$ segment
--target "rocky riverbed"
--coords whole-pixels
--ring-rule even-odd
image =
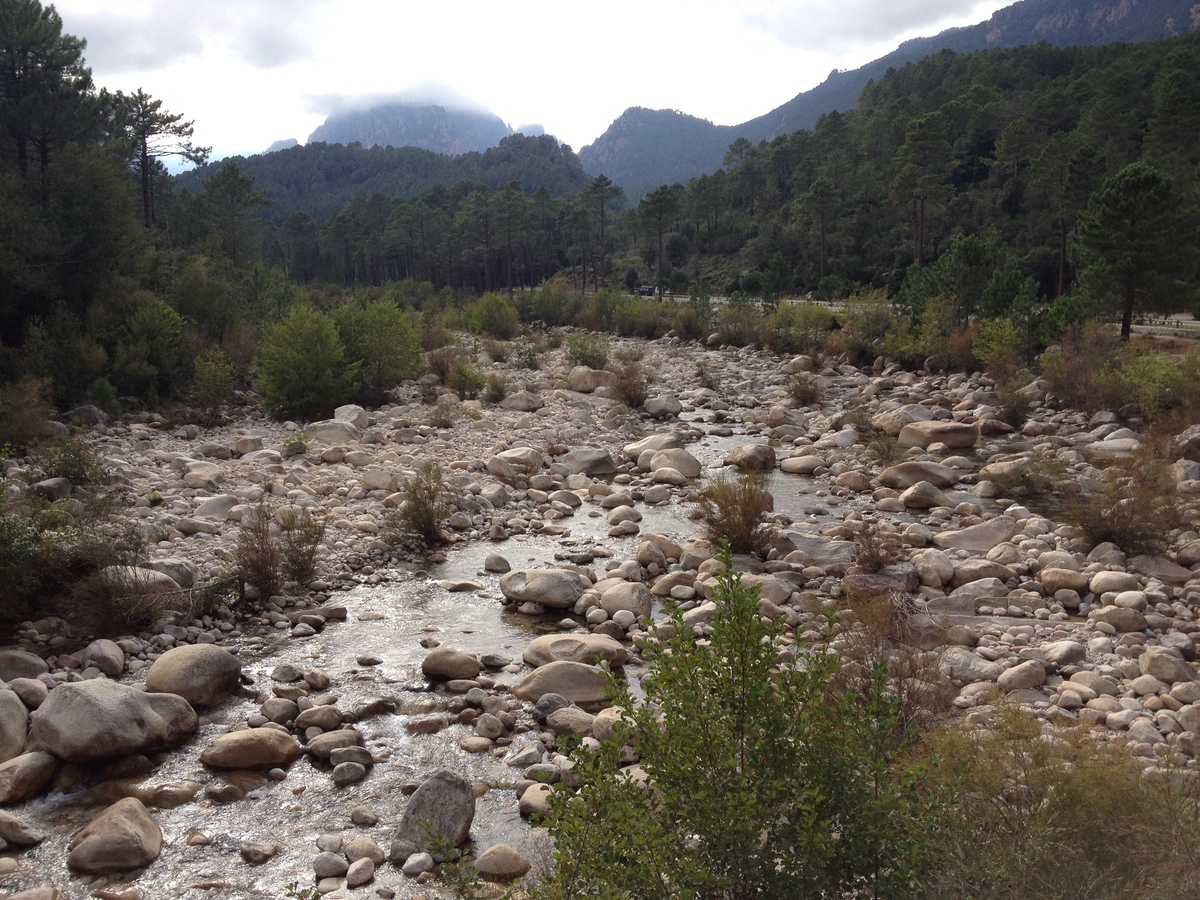
[[[681,603],[690,627],[704,629],[717,563],[692,510],[703,480],[727,466],[766,471],[775,503],[770,557],[737,559],[747,581],[761,585],[762,614],[785,619],[799,651],[825,633],[826,615],[872,579],[913,597],[912,637],[956,715],[983,726],[1002,701],[1019,704],[1048,727],[1085,724],[1099,740],[1123,740],[1149,779],[1193,771],[1200,746],[1200,689],[1195,660],[1200,581],[1200,428],[1176,439],[1172,471],[1184,523],[1162,556],[1128,556],[1113,545],[1086,546],[1040,497],[1004,497],[1023,472],[1043,468],[1063,485],[1100,484],[1104,467],[1133,455],[1144,437],[1111,412],[1092,416],[1058,407],[1037,381],[1023,390],[1034,411],[1018,431],[1001,421],[990,380],[841,365],[813,372],[822,401],[797,408],[789,387],[813,361],[663,342],[618,344],[651,376],[650,399],[635,412],[618,402],[611,373],[567,367],[556,350],[537,371],[480,361],[509,382],[510,394],[496,406],[447,398],[431,407],[412,384],[379,410],[347,407],[320,424],[278,423],[244,410],[227,425],[173,428],[154,418],[93,425],[86,435],[113,473],[125,516],[148,541],[137,583],[185,608],[193,590],[225,574],[242,523],[266,498],[277,518],[305,508],[327,524],[313,582],[215,608],[201,617],[170,611],[147,632],[94,640],[52,620],[25,623],[0,654],[0,888],[23,898],[283,897],[313,888],[330,897],[436,896],[428,824],[453,844],[470,837],[480,870],[500,884],[545,861],[549,842],[528,820],[570,768],[557,743],[567,733],[601,738],[613,728],[597,657],[635,683],[663,601]],[[441,466],[452,496],[448,548],[425,558],[387,540],[389,512],[404,500],[401,484],[427,460]],[[897,549],[899,559],[879,574],[858,571],[856,536],[866,531]]]

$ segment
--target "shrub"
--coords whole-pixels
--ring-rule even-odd
[[[48,380],[26,376],[16,381],[0,385],[0,446],[7,446],[13,453],[22,454],[31,447],[41,442],[49,432],[49,421],[52,411],[48,401],[50,386]]]
[[[722,343],[737,346],[743,346],[761,341],[764,333],[765,321],[752,298],[740,292],[734,292],[718,315],[717,332]]]
[[[1092,412],[1105,408],[1107,400],[1101,396],[1098,386],[1099,378],[1116,356],[1120,343],[1118,334],[1112,329],[1095,320],[1071,326],[1064,331],[1058,350],[1045,353],[1042,362],[1042,369],[1051,393],[1069,405]]]
[[[513,350],[515,361],[518,367],[531,370],[539,370],[541,365],[539,349],[531,342],[522,338],[514,343]]]
[[[362,378],[362,399],[369,404],[381,403],[401,381],[418,377],[424,369],[420,334],[412,314],[404,311],[386,298],[363,306],[352,304],[339,309],[335,317],[339,333],[346,349],[346,358],[357,365]]]
[[[984,366],[986,371],[998,379],[1007,380],[1015,376],[1020,362],[1022,335],[1012,320],[1007,318],[985,320],[973,341],[972,353]]]
[[[248,512],[242,519],[233,553],[233,575],[243,586],[250,585],[258,591],[262,599],[278,594],[282,580],[282,556],[279,544],[273,532],[273,512],[269,502],[264,495],[252,511]]]
[[[38,450],[35,456],[37,464],[47,478],[64,477],[74,486],[106,484],[110,477],[107,468],[91,446],[76,437],[69,436],[55,443],[44,446]]]
[[[831,695],[838,660],[831,652],[812,652],[798,665],[780,665],[780,648],[786,624],[759,615],[759,590],[742,585],[727,553],[712,598],[717,607],[705,640],[697,641],[676,606],[667,610],[673,636],[646,649],[650,669],[642,684],[647,698],[640,704],[615,680],[612,698],[627,711],[623,727],[598,749],[573,752],[574,794],[561,785],[551,796],[550,830],[555,840],[557,869],[537,892],[538,897],[880,897],[914,896],[934,862],[944,794],[923,792],[917,776],[893,774],[895,700],[886,694],[882,673],[862,691]],[[640,761],[645,781],[617,768],[627,753]]]
[[[275,415],[283,417],[317,417],[331,414],[334,408],[351,398],[358,365],[346,361],[343,344],[333,321],[307,304],[297,304],[267,335],[260,354],[259,389],[269,410]]]
[[[607,339],[586,331],[576,331],[568,336],[565,343],[565,361],[568,366],[585,366],[592,369],[603,369],[607,363],[609,352]]]
[[[461,354],[460,348],[454,345],[447,345],[431,351],[426,354],[426,363],[429,371],[437,376],[441,383],[446,384],[449,378],[450,372],[455,362]]]
[[[482,298],[467,306],[464,312],[467,328],[472,334],[485,335],[504,340],[512,339],[520,330],[520,319],[517,309],[498,293],[486,293]]]
[[[766,341],[769,348],[778,353],[785,354],[810,353],[820,349],[824,346],[835,324],[834,315],[826,307],[810,302],[797,303],[783,303],[772,312],[767,321]]]
[[[819,405],[824,400],[825,392],[819,377],[807,372],[799,372],[792,377],[789,387],[789,393],[796,407],[811,407]]]
[[[1142,778],[1133,758],[1123,746],[1096,741],[1082,729],[1058,729],[1048,733],[1040,722],[1016,707],[1003,706],[983,730],[951,725],[927,735],[916,756],[931,763],[930,779],[957,789],[953,815],[947,820],[940,861],[927,895],[934,898],[987,897],[1011,900],[1027,897],[1052,897],[1070,900],[1113,900],[1131,896],[1162,899],[1197,895],[1200,890],[1200,797],[1190,772],[1169,773],[1156,779]],[[1093,833],[1097,822],[1104,822],[1104,838]]]
[[[386,522],[385,532],[393,542],[414,538],[426,546],[435,546],[447,543],[442,527],[449,514],[449,506],[442,470],[431,462],[424,462],[414,474],[404,479],[401,488],[405,498],[397,509],[389,511]]]
[[[289,506],[281,509],[276,518],[279,528],[279,551],[282,571],[288,578],[301,583],[309,581],[315,573],[316,555],[326,531],[326,521],[315,517],[310,509]]]
[[[213,421],[220,412],[220,408],[232,400],[235,386],[234,367],[222,349],[215,347],[211,347],[195,359],[195,374],[193,388],[193,399],[203,412],[209,422]]]
[[[649,379],[645,371],[639,362],[631,360],[613,368],[616,377],[614,388],[617,397],[631,410],[638,410],[644,405],[648,397],[649,385]]]
[[[90,383],[84,396],[85,401],[103,411],[111,418],[116,419],[121,415],[122,409],[117,389],[106,377],[98,377]]]
[[[474,399],[478,397],[484,385],[484,380],[478,369],[474,366],[464,357],[459,357],[454,361],[447,378],[447,386],[454,391],[463,399]]]
[[[487,403],[492,404],[497,404],[504,400],[508,391],[508,387],[507,383],[503,378],[496,374],[490,374],[487,378],[482,393],[482,400]]]
[[[1169,469],[1162,461],[1148,458],[1138,458],[1123,465],[1116,465],[1105,471],[1102,482],[1068,499],[1063,508],[1063,515],[1066,521],[1080,529],[1090,546],[1111,541],[1128,554],[1157,553],[1165,550],[1171,530],[1180,527],[1184,519],[1176,503],[1176,486]]]
[[[715,542],[727,541],[734,553],[763,553],[767,543],[765,517],[773,508],[773,498],[767,490],[765,475],[757,472],[744,472],[734,476],[722,473],[709,481],[700,495],[699,510],[709,539]]]

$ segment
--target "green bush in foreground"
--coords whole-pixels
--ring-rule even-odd
[[[304,303],[292,308],[284,319],[270,331],[265,340],[260,356],[259,389],[268,408],[276,415],[291,417],[321,417],[331,414],[334,408],[350,399],[358,366],[347,363],[343,344],[333,320]]]
[[[942,794],[923,791],[916,776],[894,774],[897,701],[887,693],[879,667],[863,691],[837,695],[829,686],[839,664],[830,652],[813,652],[797,664],[782,662],[779,651],[786,625],[760,617],[758,589],[742,585],[727,553],[713,598],[718,608],[707,640],[698,641],[676,608],[668,611],[674,635],[648,654],[651,668],[643,683],[646,701],[637,705],[626,689],[613,682],[614,700],[626,710],[624,726],[596,752],[579,748],[573,755],[578,792],[556,789],[551,798],[556,870],[537,891],[541,898],[616,897],[758,898],[901,897],[918,895],[929,874],[943,820]],[[617,768],[629,746],[645,775]]]

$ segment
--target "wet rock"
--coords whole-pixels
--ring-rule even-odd
[[[508,560],[498,553],[490,553],[485,557],[484,568],[485,571],[491,573],[506,573],[512,570]]]
[[[1000,517],[958,530],[942,532],[935,535],[933,541],[936,547],[943,549],[960,549],[975,553],[985,553],[1015,536],[1018,530],[1017,524],[1012,518],[1005,516]]]
[[[958,473],[945,465],[924,461],[910,461],[886,468],[879,476],[880,484],[900,490],[905,490],[923,481],[931,484],[937,488],[944,489],[951,487],[958,481]]]
[[[775,466],[776,456],[774,449],[767,444],[746,444],[733,449],[724,457],[723,464],[727,466],[733,466],[741,470],[756,471],[767,471]]]
[[[302,751],[299,743],[290,735],[271,727],[244,729],[218,736],[201,753],[200,762],[213,768],[235,769],[266,769],[276,767],[285,767],[300,757]]]
[[[39,793],[52,779],[58,767],[57,761],[54,756],[43,751],[35,751],[14,757],[0,765],[0,803],[5,805],[18,803]]]
[[[16,693],[4,687],[0,687],[0,764],[21,755],[25,748],[29,715],[27,707]]]
[[[239,845],[239,854],[247,864],[256,866],[264,864],[276,856],[282,848],[279,844],[275,844],[257,841],[245,840]]]
[[[607,674],[597,667],[581,663],[565,661],[555,661],[542,666],[512,686],[510,692],[519,699],[535,701],[544,694],[557,693],[578,704],[597,704],[604,701],[607,682]]]
[[[539,570],[519,569],[508,572],[501,577],[499,586],[505,598],[514,603],[532,602],[551,609],[568,609],[573,607],[585,590],[591,586],[589,579],[578,572],[564,569],[543,569]]]
[[[412,846],[426,850],[433,850],[441,840],[457,847],[467,840],[475,814],[475,797],[471,782],[448,770],[441,770],[422,784],[409,800],[394,837],[391,859],[396,861],[398,848]]]
[[[540,636],[531,641],[524,653],[524,662],[535,668],[556,661],[563,660],[588,663],[604,660],[612,665],[622,665],[629,659],[629,653],[619,642],[607,637],[590,634],[561,634]]]
[[[629,582],[616,585],[605,590],[601,597],[601,608],[611,616],[622,610],[629,611],[639,618],[649,616],[652,609],[653,597],[649,589],[643,584],[639,582]]]
[[[126,798],[110,806],[74,836],[68,846],[70,852],[66,863],[71,869],[91,874],[104,874],[128,871],[146,866],[158,858],[162,847],[162,830],[140,801],[134,798]]]
[[[367,768],[359,762],[343,762],[336,765],[331,773],[331,777],[335,785],[344,786],[361,782],[366,776]]]
[[[181,696],[195,707],[211,706],[222,701],[235,691],[240,684],[241,668],[239,660],[226,650],[211,644],[180,645],[167,651],[152,664],[147,675],[146,690],[151,693],[167,693]]]
[[[13,814],[0,810],[0,841],[16,847],[27,847],[37,845],[46,839],[46,833]]]
[[[351,889],[360,887],[373,881],[375,873],[375,862],[368,858],[363,858],[351,863],[346,873],[346,879],[347,887]]]
[[[312,865],[316,879],[331,878],[338,878],[344,875],[349,868],[349,864],[345,858],[337,853],[325,851],[318,854],[314,859]]]
[[[162,749],[176,745],[196,731],[199,723],[195,711],[185,699],[173,694],[152,694],[102,678],[78,683],[61,685],[50,693],[45,702],[31,715],[30,747],[43,749],[68,762],[83,762]]]
[[[544,817],[549,815],[551,810],[548,798],[554,790],[553,786],[546,784],[535,784],[526,789],[518,801],[518,808],[521,816],[527,818],[534,816]]]
[[[951,449],[964,449],[974,447],[979,437],[978,427],[964,423],[936,421],[912,422],[902,428],[898,436],[898,443],[903,447],[915,447],[926,448],[935,443],[940,443]]]
[[[519,878],[526,874],[532,867],[528,860],[508,844],[501,843],[490,846],[476,857],[473,863],[475,868],[485,880],[505,882]]]
[[[562,457],[561,461],[568,469],[571,474],[579,474],[591,477],[607,477],[616,474],[616,466],[608,451],[598,448],[580,448],[569,452]]]
[[[438,647],[431,651],[422,662],[422,672],[429,679],[473,679],[479,674],[481,667],[478,658],[461,650],[444,647]]]
[[[352,728],[341,728],[335,731],[324,733],[308,740],[306,749],[309,754],[318,758],[328,760],[336,749],[363,746],[363,739],[360,733]]]

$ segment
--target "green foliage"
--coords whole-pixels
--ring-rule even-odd
[[[216,418],[222,407],[232,401],[235,387],[234,367],[223,350],[217,347],[211,347],[195,358],[194,367],[195,373],[192,394],[193,400],[200,408],[210,423]]]
[[[404,380],[415,378],[423,372],[425,367],[419,332],[412,315],[402,310],[388,299],[380,299],[363,306],[353,302],[335,312],[334,319],[346,351],[346,359],[357,364],[362,381],[362,399],[372,405],[382,402],[391,390]]]
[[[478,397],[484,386],[484,379],[478,369],[464,356],[459,356],[454,362],[448,374],[446,382],[448,387],[459,395],[463,399],[474,399]]]
[[[286,506],[275,516],[279,529],[279,552],[282,572],[291,580],[303,583],[311,580],[315,572],[316,555],[325,536],[326,522],[324,518],[319,518],[307,507]]]
[[[955,788],[955,809],[942,834],[943,854],[927,896],[938,898],[995,898],[1054,897],[1069,900],[1115,900],[1133,895],[1157,900],[1194,895],[1200,887],[1200,861],[1195,850],[1200,834],[1200,795],[1190,771],[1168,769],[1156,778],[1143,778],[1128,751],[1121,745],[1097,741],[1082,729],[1057,729],[1047,734],[1042,723],[1014,706],[1002,706],[984,729],[947,726],[928,735],[918,753],[932,762],[931,781]],[[1098,822],[1104,822],[1105,840],[1087,838]],[[1123,852],[1111,852],[1115,841]]]
[[[743,346],[761,341],[765,330],[765,319],[750,295],[736,290],[721,309],[717,318],[717,332],[722,343],[738,346]]]
[[[1106,470],[1098,483],[1084,485],[1082,492],[1069,498],[1064,504],[1063,518],[1079,529],[1090,546],[1111,541],[1129,555],[1163,553],[1169,544],[1170,532],[1185,523],[1176,501],[1176,485],[1168,466],[1161,461],[1150,458],[1139,458],[1122,465],[1115,465]]]
[[[773,508],[773,499],[766,489],[766,479],[761,472],[740,472],[735,477],[722,473],[708,481],[701,494],[698,506],[709,539],[715,543],[726,541],[735,553],[765,553],[767,542],[765,517]]]
[[[766,338],[767,346],[775,352],[783,354],[808,354],[820,349],[825,345],[835,322],[833,314],[827,307],[811,302],[780,304],[768,317]]]
[[[508,392],[508,386],[506,381],[500,376],[496,374],[490,374],[487,378],[481,395],[484,402],[491,404],[498,404],[504,399]]]
[[[268,332],[261,351],[259,374],[259,389],[269,410],[276,415],[284,417],[319,417],[332,413],[333,409],[350,398],[358,365],[347,362],[343,345],[333,320],[305,304],[293,307],[281,322]]]
[[[1017,327],[1009,318],[984,320],[978,334],[975,338],[972,347],[973,354],[984,364],[986,371],[996,376],[1009,376],[1014,375],[1019,362],[1021,347],[1021,334]]]
[[[818,377],[808,372],[799,372],[792,377],[789,387],[789,392],[793,402],[797,408],[812,407],[819,405],[825,397],[825,391]]]
[[[615,681],[614,698],[626,713],[617,735],[597,752],[580,749],[573,754],[576,794],[559,787],[552,796],[551,832],[555,839],[557,869],[536,896],[550,898],[596,896],[657,897],[915,897],[931,869],[941,825],[941,795],[924,793],[917,777],[893,772],[896,701],[884,691],[884,675],[878,670],[863,691],[839,695],[830,688],[838,663],[832,653],[813,651],[797,665],[780,661],[785,624],[759,616],[759,590],[743,585],[727,553],[712,597],[717,609],[704,640],[697,640],[676,607],[668,610],[671,637],[646,647],[650,670],[642,682],[647,698],[639,704]],[[645,784],[631,771],[617,768],[627,744],[644,771]]]
[[[485,335],[503,340],[507,340],[516,336],[520,328],[520,319],[517,309],[498,293],[487,293],[477,301],[467,306],[464,312],[467,328],[472,334]]]
[[[609,349],[607,339],[586,331],[577,331],[572,333],[566,338],[564,360],[569,367],[584,366],[594,369],[601,369],[605,367],[608,361]]]
[[[248,512],[241,521],[232,559],[232,574],[241,584],[254,587],[263,599],[278,594],[282,583],[282,567],[283,563],[280,544],[273,529],[273,508],[264,495],[252,511]]]
[[[52,411],[48,402],[49,384],[47,380],[26,376],[18,380],[0,385],[0,446],[7,446],[11,452],[22,453],[42,441],[48,433]]]
[[[109,472],[103,461],[91,445],[74,436],[68,436],[58,441],[40,447],[35,455],[36,462],[46,478],[64,477],[74,486],[96,485],[105,484],[109,481]]]
[[[393,542],[414,538],[426,546],[439,546],[447,541],[442,529],[449,514],[449,501],[442,470],[433,463],[428,461],[421,464],[415,473],[405,478],[401,486],[404,499],[398,508],[388,511],[385,532]]]

